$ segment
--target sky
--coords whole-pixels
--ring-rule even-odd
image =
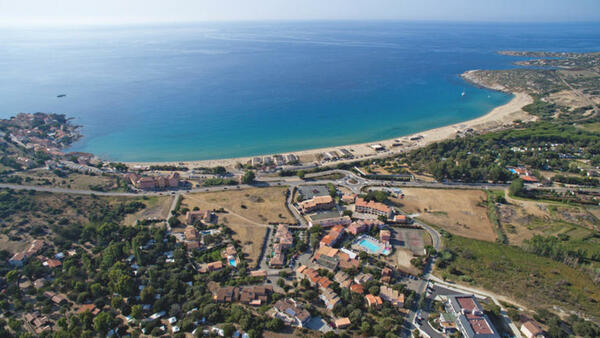
[[[0,0],[0,25],[75,24],[117,24],[163,22],[297,20],[358,20],[475,21],[514,22],[600,21],[600,0],[95,0]]]

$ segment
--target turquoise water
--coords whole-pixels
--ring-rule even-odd
[[[0,28],[0,116],[7,117],[20,112],[56,112],[75,117],[75,123],[83,125],[84,138],[70,149],[91,152],[112,160],[135,161],[166,161],[210,159],[292,151],[391,138],[475,118],[508,101],[509,95],[470,86],[457,76],[467,70],[508,68],[515,59],[495,54],[496,50],[513,49],[588,51],[600,47],[600,24],[471,24],[400,22],[257,22],[251,23],[215,23],[180,25],[89,27],[15,30]]]
[[[373,254],[377,253],[380,249],[379,245],[378,245],[367,239],[364,239],[359,242],[360,243],[358,244],[367,249]]]
[[[229,264],[234,267],[238,266],[237,265],[237,263],[235,259],[229,259]]]

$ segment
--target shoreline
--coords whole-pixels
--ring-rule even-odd
[[[300,162],[297,166],[315,163],[318,155],[326,152],[344,149],[349,151],[355,157],[320,164],[324,166],[333,165],[340,163],[390,156],[402,153],[428,145],[432,143],[452,138],[458,134],[463,134],[469,132],[486,132],[513,125],[515,120],[528,121],[536,120],[535,118],[522,110],[523,107],[533,102],[533,98],[525,92],[516,92],[512,93],[504,87],[497,85],[492,86],[479,83],[471,74],[476,70],[471,70],[460,75],[463,79],[473,85],[493,90],[509,93],[515,96],[506,104],[496,107],[484,115],[474,119],[469,120],[394,138],[377,141],[304,150],[224,159],[176,161],[121,162],[131,167],[137,166],[142,167],[154,165],[177,165],[191,168],[198,167],[213,167],[217,166],[232,167],[239,163],[246,164],[256,157],[272,156],[278,154],[294,154],[299,157]],[[369,146],[377,144],[385,147],[385,151],[376,151]],[[420,138],[417,140],[410,140],[416,137]]]

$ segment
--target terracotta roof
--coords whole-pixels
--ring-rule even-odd
[[[387,213],[390,212],[390,208],[386,205],[385,204],[373,201],[366,201],[362,198],[357,198],[355,204],[355,205],[359,207],[363,207],[372,209]]]
[[[334,324],[336,328],[343,328],[349,326],[351,323],[351,321],[346,317],[342,318],[340,318],[335,320]]]

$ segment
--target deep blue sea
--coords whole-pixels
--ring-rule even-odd
[[[475,118],[510,100],[509,95],[473,87],[460,79],[459,74],[469,69],[499,69],[512,67],[513,58],[497,55],[495,51],[507,49],[524,50],[581,51],[600,50],[600,24],[490,24],[398,22],[255,22],[251,23],[212,23],[172,25],[12,29],[0,28],[0,117],[7,117],[20,112],[47,112],[64,113],[75,118],[75,123],[82,125],[85,136],[72,150],[92,152],[111,160],[134,161],[166,161],[223,158],[292,151],[390,138]]]

